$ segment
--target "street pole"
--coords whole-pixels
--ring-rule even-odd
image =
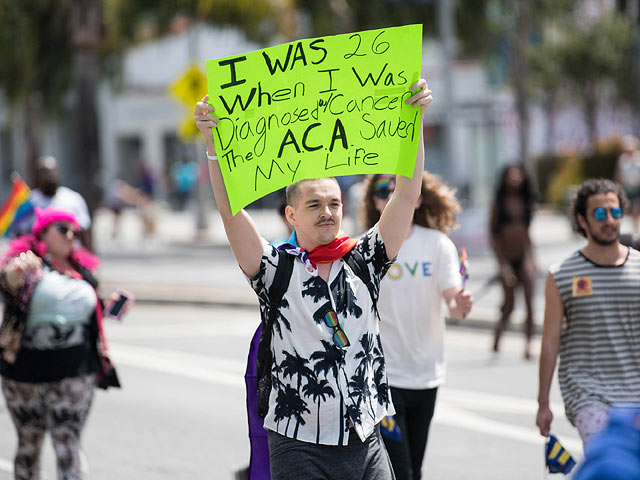
[[[206,213],[205,201],[208,190],[208,183],[202,181],[203,177],[208,178],[208,175],[202,175],[202,164],[201,159],[204,155],[205,147],[198,135],[198,139],[194,141],[194,159],[198,165],[198,171],[195,194],[196,212],[195,210],[196,231],[195,242],[201,242],[206,240],[205,236],[209,225]],[[191,64],[199,61],[199,51],[198,42],[199,32],[197,27],[190,27],[188,31],[188,51]]]
[[[443,150],[447,168],[447,173],[449,178],[453,178],[455,182],[459,184],[464,180],[460,175],[463,169],[456,166],[457,161],[454,157],[453,121],[454,115],[454,92],[453,61],[455,53],[455,28],[452,4],[451,0],[438,0],[437,8],[438,20],[438,28],[441,45],[442,55],[441,63],[442,65],[442,82],[440,96],[443,106],[443,119],[444,141]]]

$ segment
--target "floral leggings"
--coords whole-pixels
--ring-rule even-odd
[[[95,386],[95,375],[86,375],[49,383],[28,383],[14,381],[2,376],[2,391],[18,435],[18,446],[14,463],[15,480],[37,480],[39,476],[39,461],[43,439],[46,431],[50,432],[57,461],[58,480],[79,480],[84,478],[80,458],[80,436],[91,405]]]

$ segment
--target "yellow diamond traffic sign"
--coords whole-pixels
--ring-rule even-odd
[[[196,126],[194,120],[193,115],[188,115],[181,123],[177,131],[178,135],[182,140],[183,142],[188,143],[195,142],[200,138],[198,134],[201,132],[199,130]]]
[[[207,91],[207,80],[205,74],[198,66],[194,64],[189,67],[170,87],[170,92],[175,98],[184,103],[189,107],[192,107],[206,95]]]

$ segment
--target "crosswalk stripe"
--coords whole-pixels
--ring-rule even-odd
[[[537,411],[538,405],[536,401],[531,399],[511,396],[451,388],[445,385],[438,392],[439,397],[445,402],[455,404],[456,406],[468,408],[472,410],[493,411],[504,413],[508,413],[528,415],[535,415]],[[564,406],[553,402],[550,406],[553,411],[564,411]]]
[[[224,358],[219,358],[173,351],[148,348],[126,346],[119,344],[110,347],[113,360],[116,365],[122,363],[135,367],[163,373],[171,374],[206,382],[225,385],[231,387],[244,388],[244,372],[245,366],[240,362]]]
[[[534,416],[537,409],[537,403],[531,399],[444,387],[440,390],[441,400],[437,406],[434,422],[521,441],[527,443],[542,444],[544,440],[535,429],[512,425],[483,417],[473,411],[509,413]],[[115,363],[188,378],[209,383],[244,389],[244,363],[236,360],[175,351],[171,350],[116,344],[111,349]],[[568,437],[563,439],[563,443],[572,453],[582,451],[582,445],[579,440]],[[562,412],[562,405],[554,404],[551,409]]]
[[[543,445],[544,439],[535,428],[529,428],[508,424],[483,417],[477,414],[464,409],[449,405],[439,405],[434,416],[434,423],[438,423],[506,438],[528,443]],[[563,436],[562,443],[577,459],[582,452],[582,445],[581,440],[567,436]]]
[[[8,473],[13,474],[13,462],[0,458],[0,471],[3,471]]]

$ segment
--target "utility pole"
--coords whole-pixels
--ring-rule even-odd
[[[456,168],[457,161],[454,157],[453,121],[454,115],[454,88],[453,65],[455,54],[455,40],[456,36],[452,0],[438,0],[437,6],[438,22],[438,30],[440,39],[442,55],[441,63],[442,67],[442,82],[440,96],[443,106],[443,124],[444,136],[443,149],[445,160],[447,167],[447,176],[454,179],[458,183],[463,180],[460,176],[461,168]]]
[[[196,212],[195,210],[196,230],[195,241],[198,242],[204,241],[209,224],[206,205],[206,196],[209,191],[208,184],[208,179],[206,183],[202,181],[202,177],[209,177],[202,174],[203,168],[208,168],[208,164],[201,161],[201,159],[204,155],[205,147],[203,142],[198,134],[198,139],[193,143],[194,151],[194,159],[198,166],[198,170],[195,193]],[[199,60],[199,28],[192,25],[189,28],[187,38],[190,63],[196,64]]]

